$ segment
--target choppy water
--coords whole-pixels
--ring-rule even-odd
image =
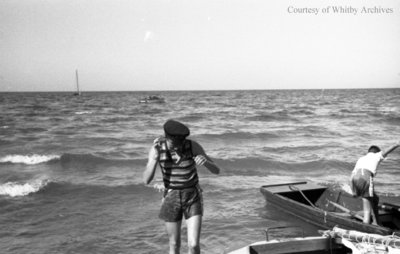
[[[166,104],[138,104],[139,97],[154,93],[136,92],[91,92],[75,97],[67,93],[0,93],[0,247],[7,253],[164,253],[168,246],[168,240],[158,214],[161,196],[152,186],[144,186],[141,181],[148,151],[153,139],[162,134],[162,124],[169,118],[180,120],[191,128],[191,138],[199,142],[222,169],[221,175],[215,177],[203,168],[199,168],[201,186],[204,190],[205,208],[201,245],[203,253],[223,253],[263,238],[263,228],[294,224],[303,226],[308,234],[314,234],[317,230],[266,205],[259,191],[260,185],[296,180],[307,180],[346,188],[349,175],[356,160],[372,143],[386,149],[400,139],[400,89],[382,89],[378,90],[299,90],[255,91],[199,91],[159,92],[166,100]],[[376,181],[378,193],[399,201],[400,187],[400,150],[396,150],[381,165]],[[183,254],[186,246],[185,230],[183,236]],[[292,234],[290,230],[275,234]],[[160,182],[159,171],[155,183]]]

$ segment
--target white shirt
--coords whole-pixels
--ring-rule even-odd
[[[354,168],[353,172],[354,174],[357,169],[366,169],[370,171],[375,176],[377,173],[377,167],[379,164],[384,158],[382,155],[382,152],[375,153],[371,152],[368,153],[368,154],[364,156],[359,159],[358,160]]]

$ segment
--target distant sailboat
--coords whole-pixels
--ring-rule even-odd
[[[76,70],[76,78],[77,92],[74,93],[75,96],[80,96],[81,94],[79,87],[78,71],[79,70]]]

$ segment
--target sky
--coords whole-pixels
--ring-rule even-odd
[[[400,88],[400,1],[395,0],[80,0],[0,0],[0,91],[71,91],[75,89],[75,69],[78,73],[81,91],[195,90],[280,89],[379,88]]]

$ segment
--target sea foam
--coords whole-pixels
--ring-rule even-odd
[[[29,195],[30,193],[34,193],[38,191],[47,185],[50,182],[47,180],[34,180],[34,181],[26,183],[9,182],[0,185],[0,195],[4,195],[12,197],[23,196]]]
[[[0,158],[0,163],[17,163],[31,165],[38,164],[50,161],[55,159],[59,159],[61,157],[58,155],[42,155],[34,154],[32,155],[8,155]]]

